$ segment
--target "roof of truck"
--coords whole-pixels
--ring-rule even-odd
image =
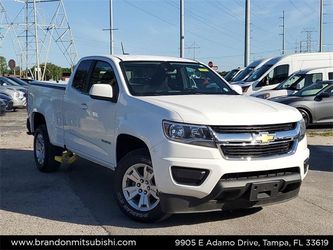
[[[164,56],[145,55],[112,55],[114,56],[107,55],[107,57],[113,58],[117,58],[123,61],[163,61],[188,62],[197,62],[195,61],[190,59],[174,57]]]

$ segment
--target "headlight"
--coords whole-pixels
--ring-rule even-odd
[[[270,98],[270,93],[265,93],[267,94],[262,94],[255,96],[258,98],[266,99]]]
[[[304,119],[303,119],[299,122],[300,128],[299,136],[298,138],[300,142],[304,137],[306,132],[306,125]]]
[[[216,145],[210,132],[209,128],[206,126],[195,125],[179,123],[167,121],[163,121],[163,130],[166,137],[170,140],[182,143],[190,144],[209,147],[216,147]]]

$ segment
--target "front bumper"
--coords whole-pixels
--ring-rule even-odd
[[[296,150],[294,154],[253,159],[249,161],[237,159],[228,160],[223,158],[220,152],[217,148],[210,148],[178,143],[167,140],[155,147],[151,149],[152,162],[154,167],[155,180],[160,194],[161,201],[161,205],[164,211],[171,213],[202,211],[211,211],[216,210],[257,206],[284,201],[297,196],[302,181],[306,174],[304,164],[309,157],[309,151],[307,147],[307,142],[306,138],[299,142]],[[286,168],[296,168],[299,170],[291,176],[286,176],[255,179],[256,180],[228,181],[223,180],[223,176],[233,173],[243,173],[259,171],[266,171]],[[210,171],[203,182],[196,186],[180,184],[176,182],[172,175],[172,167],[176,166],[184,168],[199,169],[204,169]],[[268,197],[259,198],[258,200],[250,199],[250,195],[254,192],[252,189],[254,184],[271,183],[278,181],[279,190]],[[226,198],[227,193],[233,193],[233,196]]]
[[[265,178],[258,180],[225,181],[221,180],[218,182],[210,194],[205,197],[200,199],[195,197],[175,195],[160,193],[161,205],[162,210],[167,213],[181,213],[202,212],[226,210],[254,207],[277,203],[295,198],[299,192],[301,184],[301,178],[299,174],[294,174],[282,178],[280,177]]]

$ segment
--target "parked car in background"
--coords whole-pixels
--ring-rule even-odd
[[[302,70],[298,71],[293,74],[286,80],[280,84],[275,88],[271,90],[261,91],[254,93],[252,96],[264,99],[267,99],[279,96],[285,96],[290,95],[310,85],[319,81],[333,80],[333,67],[325,67],[323,68],[315,68]]]
[[[226,74],[223,78],[227,81],[229,82],[233,80],[232,79],[238,75],[242,70],[241,68],[235,68],[237,69],[233,69]]]
[[[6,104],[6,111],[12,111],[10,110],[14,111],[16,110],[13,106],[13,100],[9,95],[2,93],[0,93],[0,99],[2,99]]]
[[[28,83],[24,81],[19,78],[11,76],[9,76],[5,77],[15,82],[21,86],[27,88],[28,88],[29,84]]]
[[[232,79],[231,84],[240,84],[249,77],[252,73],[263,65],[269,60],[272,58],[263,58],[265,59],[261,59],[253,61],[250,65],[248,65],[245,69]]]
[[[8,95],[12,98],[13,102],[13,107],[16,108],[22,108],[26,107],[26,103],[27,103],[26,99],[27,93],[27,89],[23,87],[22,87],[14,82],[14,84],[12,85],[10,85],[12,81],[3,77],[0,77],[0,93]]]
[[[4,100],[0,98],[0,115],[4,115],[6,111],[6,104]]]
[[[324,52],[320,53],[308,53],[294,54],[276,57],[268,61],[261,67],[257,70],[248,78],[241,85],[245,94],[250,95],[256,92],[273,89],[279,84],[284,81],[292,74],[297,71],[304,69],[316,67],[326,67],[333,66],[333,52]]]
[[[29,84],[34,81],[36,81],[34,79],[26,78],[19,78],[23,81],[24,81]]]
[[[333,81],[331,80],[329,81],[324,81],[315,83],[299,91],[292,95],[284,97],[277,97],[270,99],[270,100],[292,106],[298,109],[302,115],[306,125],[312,124],[325,123],[333,123]]]

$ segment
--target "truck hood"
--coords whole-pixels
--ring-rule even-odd
[[[298,121],[302,118],[299,112],[294,108],[277,103],[252,97],[245,96],[231,95],[182,95],[178,96],[162,96],[140,97],[140,99],[146,102],[166,109],[177,113],[185,123],[212,125],[249,125],[272,124],[292,122]]]

